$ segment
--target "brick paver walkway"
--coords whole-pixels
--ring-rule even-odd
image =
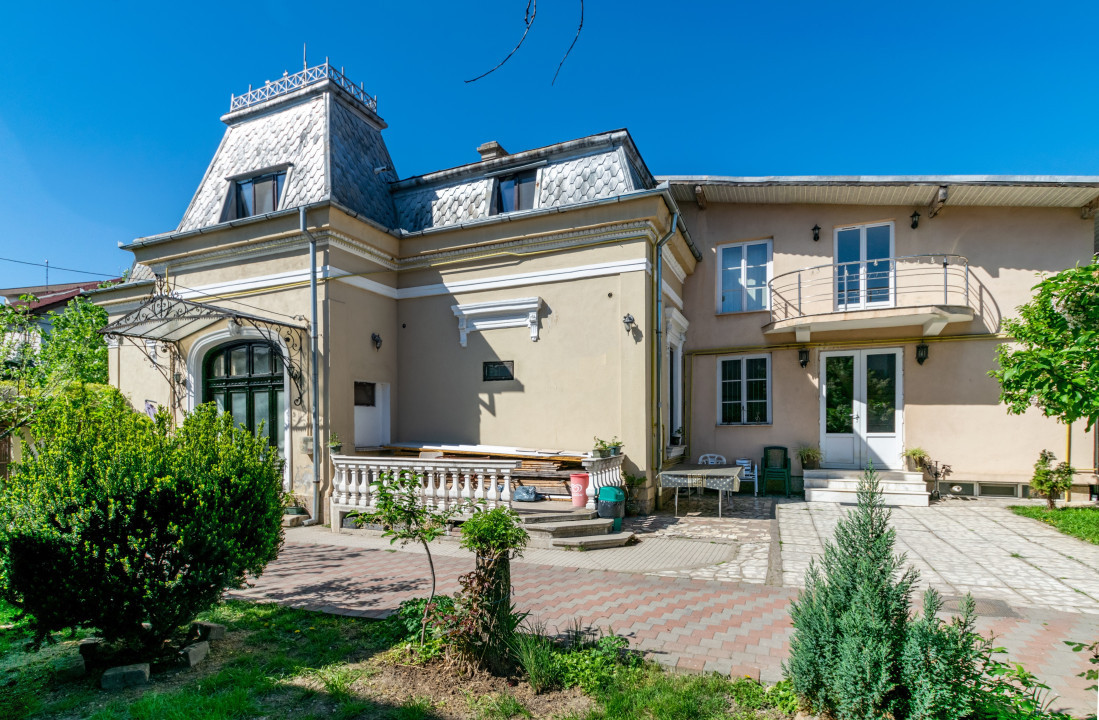
[[[641,572],[628,573],[517,561],[512,570],[516,604],[535,619],[562,630],[578,617],[588,626],[612,629],[664,665],[687,670],[750,673],[757,671],[765,682],[779,679],[791,631],[787,609],[798,590],[751,583],[662,577]],[[392,612],[403,599],[426,595],[429,585],[423,554],[367,547],[340,546],[299,541],[315,535],[293,531],[279,557],[252,588],[235,593],[237,597],[269,600],[314,610],[367,617],[382,617]],[[1009,617],[981,617],[980,630],[995,632],[1012,660],[1021,662],[1063,696],[1057,705],[1081,715],[1094,709],[1094,695],[1083,690],[1086,683],[1073,676],[1087,667],[1084,658],[1065,647],[1061,640],[1092,640],[1099,632],[1095,615],[1026,608],[1006,611]],[[447,548],[436,559],[440,592],[455,592],[457,576],[472,569],[472,558],[456,552]],[[561,555],[577,559],[604,552]]]

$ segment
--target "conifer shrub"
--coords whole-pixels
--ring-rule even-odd
[[[175,430],[163,410],[154,420],[134,411],[116,390],[92,395],[78,390],[63,396],[36,414],[29,428],[30,440],[11,478],[0,487],[0,595],[27,614],[39,643],[55,631],[79,627],[93,628],[107,640],[134,643],[144,652],[158,649],[173,632],[219,600],[225,588],[242,586],[248,573],[257,574],[276,556],[282,540],[282,460],[265,440],[234,424],[229,414],[218,415],[213,404],[201,405]]]
[[[972,603],[970,599],[961,619],[945,625],[934,616],[942,602],[933,591],[925,595],[924,616],[909,618],[909,603],[919,575],[913,568],[904,569],[905,556],[893,554],[895,531],[890,526],[890,511],[884,506],[877,476],[871,466],[859,484],[857,505],[838,523],[833,541],[826,544],[821,560],[812,562],[806,576],[806,587],[790,609],[794,630],[790,658],[784,669],[797,695],[814,711],[845,720],[867,720],[891,717],[897,720],[964,718],[971,714],[979,684],[981,639],[972,632]]]

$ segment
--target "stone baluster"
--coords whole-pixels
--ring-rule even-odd
[[[334,496],[337,502],[341,504],[346,504],[347,498],[347,484],[348,480],[347,476],[348,468],[345,462],[336,466],[337,471],[334,480]]]
[[[456,477],[461,476],[461,488],[459,497],[463,501],[471,499],[473,494],[471,486],[472,476],[468,469],[464,471],[457,469],[456,472]]]
[[[364,508],[369,507],[371,503],[372,489],[370,486],[371,479],[369,466],[360,466],[358,469],[358,481],[359,499],[358,506]]]
[[[473,499],[483,504],[487,504],[489,500],[485,479],[485,474],[483,470],[479,469],[475,469],[471,471],[474,480]]]
[[[500,502],[510,508],[512,505],[510,484],[511,486],[510,470],[505,469],[502,470],[498,481],[502,489],[500,491],[499,498]]]
[[[357,506],[359,499],[359,467],[351,463],[345,463],[344,469],[347,498],[345,505]]]

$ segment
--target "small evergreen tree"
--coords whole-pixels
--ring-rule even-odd
[[[806,588],[790,610],[795,630],[787,672],[797,693],[808,700],[816,712],[828,711],[843,719],[876,720],[887,713],[894,714],[903,694],[898,687],[900,661],[911,594],[919,575],[912,568],[902,570],[906,558],[894,554],[895,531],[889,525],[891,513],[883,504],[877,475],[871,466],[864,475],[857,492],[858,505],[837,524],[834,541],[826,544],[820,562],[812,561],[806,576]]]

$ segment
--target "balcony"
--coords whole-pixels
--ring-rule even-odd
[[[925,254],[819,265],[790,272],[774,277],[770,282],[771,322],[763,327],[766,334],[795,333],[797,342],[808,342],[813,332],[899,327],[920,325],[924,336],[939,335],[947,324],[974,320],[975,313],[968,262],[964,256],[947,254]]]

